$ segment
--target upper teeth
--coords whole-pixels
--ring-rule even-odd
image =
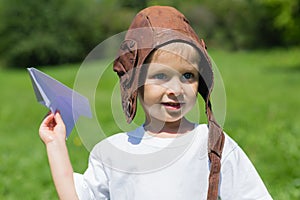
[[[180,103],[167,103],[170,105],[178,105]]]

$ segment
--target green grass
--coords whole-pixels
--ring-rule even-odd
[[[300,199],[300,158],[299,154],[300,150],[300,117],[299,113],[300,87],[300,49],[261,51],[247,52],[235,52],[211,51],[210,53],[216,63],[221,74],[226,88],[227,102],[227,114],[224,128],[227,133],[238,142],[251,159],[261,176],[274,199]],[[38,127],[47,110],[36,102],[29,77],[26,70],[7,70],[0,68],[1,103],[0,116],[0,175],[0,199],[58,199],[53,185],[44,146],[38,136]],[[112,91],[117,83],[117,77],[109,68],[99,82],[95,99],[96,103],[97,116],[104,131],[112,134],[120,129],[114,123],[110,108]],[[67,142],[74,170],[78,172],[83,172],[87,166],[88,152],[81,142],[78,133],[74,130]],[[67,65],[56,67],[40,68],[45,72],[71,87],[74,82],[79,65]],[[142,116],[140,111],[137,116]],[[142,123],[139,119],[136,123]]]

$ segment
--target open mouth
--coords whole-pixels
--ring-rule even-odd
[[[171,102],[165,102],[167,103],[163,103],[161,104],[169,108],[176,109],[180,109],[183,104],[184,103],[181,103],[177,102],[179,103]]]

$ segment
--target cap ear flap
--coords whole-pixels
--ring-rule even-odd
[[[114,70],[118,75],[120,79],[120,89],[121,93],[122,103],[123,110],[125,114],[127,122],[130,123],[133,119],[135,115],[136,111],[137,86],[137,82],[138,76],[136,75],[137,53],[137,45],[136,41],[132,40],[124,40],[121,45],[119,50],[118,57],[114,63]]]
[[[213,115],[211,108],[211,104],[209,98],[206,103],[206,112],[208,119],[209,132],[208,145],[208,154],[210,162],[210,163],[209,186],[207,196],[207,200],[213,200],[218,198],[218,187],[220,178],[221,160],[224,145],[225,141],[225,136],[223,131],[221,127],[217,124],[216,120]]]
[[[137,58],[137,45],[136,41],[132,40],[125,40],[121,43],[117,58],[115,59],[113,69],[118,75],[120,77],[122,76],[135,67],[135,65]]]

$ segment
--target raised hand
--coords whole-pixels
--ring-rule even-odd
[[[66,139],[66,130],[65,125],[63,121],[59,112],[54,113],[56,114],[51,113],[48,115],[46,117],[41,124],[39,130],[39,135],[42,141],[46,144],[55,140],[57,140],[61,141]]]

